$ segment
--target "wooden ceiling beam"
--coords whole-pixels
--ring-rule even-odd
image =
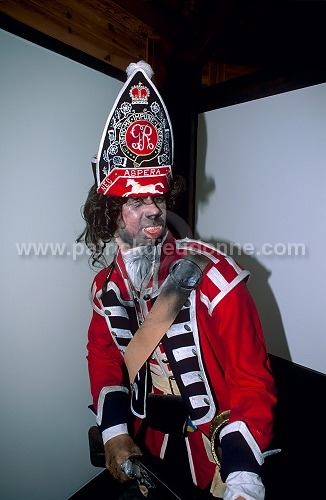
[[[197,112],[201,113],[257,99],[263,98],[309,86],[326,82],[326,64],[323,60],[320,65],[309,64],[295,65],[286,64],[270,69],[265,69],[224,82],[209,86],[200,90],[197,103],[198,105]]]
[[[248,49],[245,53],[240,50],[237,51],[236,49],[231,50],[220,48],[214,52],[210,58],[210,62],[222,63],[226,64],[243,66],[250,67],[254,68],[261,67],[264,61],[263,53],[256,51]]]

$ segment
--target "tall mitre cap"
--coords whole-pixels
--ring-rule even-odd
[[[164,194],[170,191],[172,180],[173,146],[173,136],[171,122],[164,103],[158,91],[151,80],[154,71],[145,61],[129,64],[126,71],[128,78],[120,92],[109,115],[104,129],[96,159],[94,159],[95,175],[98,193],[123,197],[147,196]]]

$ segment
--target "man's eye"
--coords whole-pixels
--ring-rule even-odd
[[[160,196],[159,194],[158,196],[148,197],[141,197],[129,198],[127,204],[132,207],[136,208],[144,204],[150,204],[154,202],[154,203],[158,205],[165,204],[166,200],[164,195]]]
[[[165,196],[161,195],[163,196],[155,196],[154,201],[155,199],[155,203],[160,204],[161,204],[165,203],[166,199],[165,201]]]
[[[137,207],[143,204],[143,198],[132,198],[128,200],[128,205],[132,206],[133,207]]]

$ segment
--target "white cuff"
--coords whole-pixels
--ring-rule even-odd
[[[128,429],[127,424],[121,424],[114,426],[104,430],[102,433],[102,437],[103,441],[104,444],[112,438],[123,434],[128,434]]]
[[[242,471],[237,472],[233,472],[229,474],[226,480],[226,489],[223,498],[225,500],[234,500],[240,496],[247,500],[264,500],[265,496],[265,488],[260,478],[257,474],[250,472]]]

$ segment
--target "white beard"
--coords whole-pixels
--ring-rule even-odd
[[[144,279],[151,270],[153,266],[155,261],[155,257],[157,250],[157,246],[139,246],[141,247],[132,248],[122,253],[122,255],[128,275],[133,285],[137,291],[140,291],[141,285]]]

